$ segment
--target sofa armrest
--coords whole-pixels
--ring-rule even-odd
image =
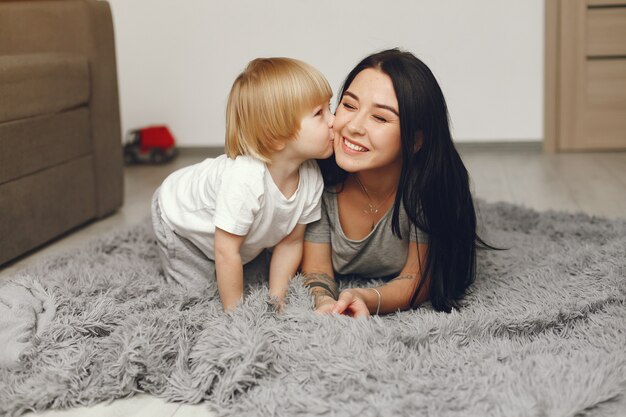
[[[123,155],[121,141],[121,130],[114,32],[109,2],[90,0],[84,3],[88,13],[92,30],[92,40],[93,44],[90,49],[90,62],[92,71],[92,99],[90,104],[94,153],[97,206],[97,216],[101,217],[117,209],[123,203]]]
[[[123,203],[123,162],[114,36],[111,10],[107,1],[97,0],[6,1],[0,1],[0,55],[12,55],[42,53],[69,53],[83,55],[88,58],[90,73],[90,98],[89,103],[93,149],[96,195],[96,214],[99,218],[113,211]]]

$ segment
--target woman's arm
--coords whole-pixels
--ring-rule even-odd
[[[310,294],[314,297],[314,304],[317,312],[329,312],[337,299],[338,295],[338,287],[334,277],[331,255],[331,247],[329,243],[316,243],[305,241],[301,269],[304,279],[304,283],[309,289]]]
[[[367,288],[352,288],[342,291],[337,302],[332,310],[334,313],[345,314],[355,317],[365,316],[377,313],[386,313],[410,309],[413,294],[423,278],[423,269],[425,265],[428,248],[428,244],[416,244],[410,243],[407,260],[403,269],[398,276],[386,284],[376,288],[378,292]],[[429,287],[429,279],[422,286],[415,303],[420,304],[428,299]],[[378,301],[380,292],[380,307]]]

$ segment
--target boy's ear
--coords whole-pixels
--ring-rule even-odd
[[[417,133],[413,152],[416,153],[420,150],[423,144],[424,137],[423,132],[421,130]]]
[[[276,151],[281,151],[285,149],[286,145],[286,141],[274,141],[274,142],[271,147]]]

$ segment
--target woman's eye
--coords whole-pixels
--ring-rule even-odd
[[[342,103],[342,105],[346,108],[350,110],[354,110],[355,108],[355,107],[348,103],[344,103],[346,102]]]
[[[374,119],[382,123],[386,123],[388,121],[385,118],[380,116],[374,115]]]

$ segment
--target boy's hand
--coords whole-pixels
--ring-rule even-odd
[[[270,306],[272,306],[277,313],[282,313],[284,309],[285,305],[285,300],[283,297],[271,296],[270,297],[269,302]]]

